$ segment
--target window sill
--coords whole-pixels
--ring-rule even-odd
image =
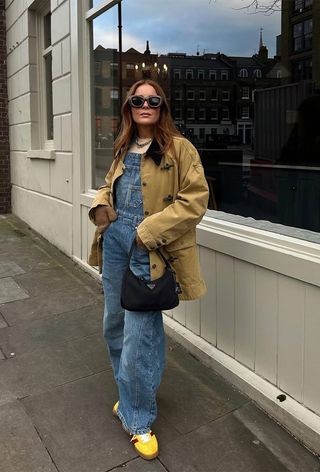
[[[51,160],[55,160],[55,156],[56,152],[55,150],[45,150],[41,149],[43,150],[29,150],[27,153],[27,158],[32,159],[38,159]]]

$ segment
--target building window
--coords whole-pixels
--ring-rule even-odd
[[[248,76],[248,70],[244,68],[240,70],[239,76],[242,78],[247,78]]]
[[[186,79],[188,80],[193,79],[193,70],[191,69],[187,69],[186,72]]]
[[[241,118],[244,119],[249,119],[250,115],[249,114],[249,106],[243,106],[241,109]]]
[[[187,119],[190,120],[194,120],[195,114],[194,109],[192,108],[188,108],[187,111]]]
[[[223,108],[222,111],[222,120],[228,120],[230,119],[230,115],[229,110],[228,108]]]
[[[212,80],[216,80],[217,78],[217,72],[214,70],[210,70],[209,73],[209,79]]]
[[[198,79],[203,80],[205,76],[204,71],[205,70],[198,70]]]
[[[206,109],[204,108],[200,108],[199,111],[199,120],[205,120],[206,118]]]
[[[299,13],[303,12],[303,10],[312,6],[313,2],[313,0],[294,0],[294,13]]]
[[[187,99],[190,100],[194,100],[195,96],[194,98],[194,90],[188,90],[187,93]]]
[[[229,101],[230,99],[230,91],[224,90],[222,92],[222,100],[225,101]]]
[[[200,90],[199,93],[199,100],[205,100],[206,98],[206,94],[205,90]]]
[[[182,90],[180,89],[176,89],[174,92],[174,96],[175,100],[182,100]]]
[[[216,108],[212,108],[211,111],[211,119],[213,120],[217,120],[218,118],[218,109]]]
[[[204,139],[205,137],[205,128],[199,128],[199,137],[200,139]]]
[[[249,99],[250,97],[250,91],[249,87],[242,87],[242,97],[240,98],[245,99]]]
[[[222,71],[221,74],[221,80],[227,80],[229,79],[229,75],[228,71]]]
[[[174,69],[174,79],[180,79],[181,77],[181,70],[179,69]]]
[[[119,91],[115,89],[114,90],[110,90],[110,98],[111,100],[115,100],[119,99]]]
[[[253,76],[256,78],[261,78],[262,76],[261,70],[259,69],[255,69],[253,73]]]
[[[176,108],[174,111],[174,119],[177,120],[181,120],[182,118],[182,112],[181,108]]]
[[[292,69],[293,80],[295,81],[306,80],[312,79],[312,60],[311,58],[307,58],[300,61],[297,61],[293,62]]]
[[[211,90],[211,100],[218,100],[218,89],[215,88]]]
[[[313,26],[312,19],[309,19],[302,22],[293,25],[293,48],[294,52],[298,52],[311,49],[312,47],[312,34]]]

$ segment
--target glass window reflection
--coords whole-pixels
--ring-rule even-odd
[[[134,82],[142,78],[151,78],[159,82],[165,90],[177,128],[192,141],[200,153],[211,192],[209,208],[216,211],[215,216],[223,215],[248,217],[252,226],[261,220],[306,230],[305,237],[311,237],[307,231],[320,232],[320,185],[319,181],[320,159],[319,101],[320,89],[320,38],[314,36],[320,28],[320,12],[311,0],[302,0],[291,2],[292,7],[267,15],[250,15],[250,20],[241,0],[207,2],[199,7],[197,0],[151,2],[143,0],[139,4],[145,13],[142,17],[132,0],[122,0],[122,36],[121,75],[117,41],[112,42],[111,36],[118,34],[118,18],[106,20],[100,42],[95,42],[104,48],[94,66],[95,84],[96,117],[104,123],[103,136],[107,131],[112,135],[111,144],[119,122],[119,102]],[[107,70],[103,62],[102,55],[109,57]],[[109,154],[105,153],[104,165],[107,171]],[[106,117],[101,110],[109,110],[108,126]],[[198,16],[189,15],[197,7]],[[274,226],[275,231],[281,231],[281,226]],[[96,129],[102,129],[102,124],[96,125]]]

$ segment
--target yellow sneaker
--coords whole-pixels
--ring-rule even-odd
[[[119,401],[117,401],[113,407],[112,412],[114,416],[118,418],[121,423],[122,427],[126,432],[127,433],[131,435],[132,435],[124,426],[121,420],[118,415],[118,413]]]
[[[117,401],[113,407],[112,412],[114,416],[118,417],[118,413],[117,413],[119,405],[119,401]]]
[[[131,440],[138,454],[144,459],[149,460],[156,458],[158,455],[159,450],[158,449],[158,443],[155,434],[151,431],[147,433],[139,435],[137,434],[133,435]]]

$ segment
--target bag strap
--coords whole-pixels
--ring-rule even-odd
[[[172,271],[173,269],[167,258],[163,255],[159,249],[156,249],[157,253],[159,254],[166,266],[166,267],[171,269]],[[131,246],[129,254],[129,261],[130,261],[136,242],[135,237],[134,239]]]

